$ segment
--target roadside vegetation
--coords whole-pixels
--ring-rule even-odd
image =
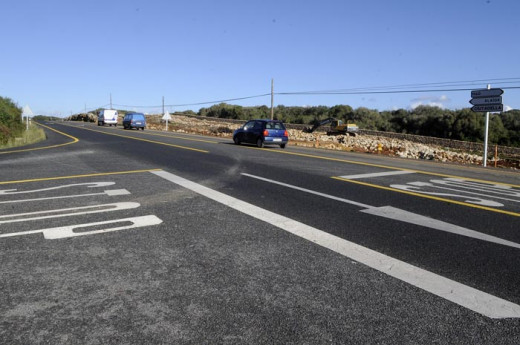
[[[362,107],[355,109],[347,105],[303,107],[287,107],[280,105],[274,108],[274,117],[287,123],[306,124],[310,125],[330,117],[346,122],[355,123],[362,129],[411,134],[464,141],[482,142],[484,137],[485,123],[485,117],[483,113],[476,113],[467,108],[456,110],[448,110],[432,106],[419,106],[411,110],[400,109],[391,111],[379,111]],[[490,142],[500,145],[520,147],[520,110],[512,110],[498,114],[490,115],[489,138]],[[195,115],[211,117],[247,120],[255,118],[270,118],[270,109],[266,106],[244,107],[222,103],[208,108],[201,108],[197,115],[193,112],[186,112],[185,115]]]
[[[41,128],[33,124],[29,125],[29,130],[26,131],[26,124],[22,122],[22,111],[13,101],[8,98],[0,97],[0,148],[9,148],[31,144],[45,139],[45,133]]]
[[[419,106],[413,109],[400,109],[389,111],[380,111],[363,107],[355,109],[347,105],[301,107],[280,105],[274,108],[274,118],[286,123],[312,125],[327,118],[332,117],[342,121],[357,124],[360,129],[417,135],[472,142],[483,142],[485,126],[485,114],[473,112],[470,108],[455,110],[448,110],[433,106]],[[512,147],[520,147],[520,110],[511,110],[498,114],[491,114],[489,129],[489,143]],[[224,103],[220,103],[207,108],[202,108],[197,112],[189,110],[175,113],[180,115],[240,120],[244,121],[259,118],[270,118],[271,111],[266,105],[260,106],[246,107]],[[93,122],[97,121],[95,115],[91,114],[78,114],[71,116],[67,120]],[[127,112],[122,109],[117,109],[121,117]]]

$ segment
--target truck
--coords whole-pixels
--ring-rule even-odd
[[[343,123],[343,121],[332,118],[328,118],[319,122],[315,123],[313,127],[307,127],[302,130],[306,133],[311,133],[315,131],[319,127],[330,123],[329,131],[327,129],[327,135],[340,135],[340,134],[344,135],[349,134],[347,135],[355,136],[359,129],[357,125],[352,123]]]
[[[117,110],[108,109],[104,109],[99,111],[98,116],[98,120],[97,122],[98,126],[105,126],[103,125],[107,124],[110,126],[115,125],[113,126],[117,126],[118,120],[118,114]]]

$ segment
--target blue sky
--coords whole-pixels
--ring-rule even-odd
[[[463,85],[447,84],[441,89],[482,88],[490,81],[493,87],[520,87],[520,1],[516,0],[273,0],[187,0],[183,1],[133,0],[48,0],[44,1],[3,0],[0,27],[3,48],[0,54],[0,96],[12,98],[19,106],[29,105],[35,114],[67,116],[73,113],[109,105],[111,95],[115,107],[159,113],[163,95],[169,111],[191,109],[197,111],[202,105],[182,105],[268,94],[273,77],[277,93],[385,87],[378,91],[389,91],[391,86],[454,82],[464,81]],[[316,95],[275,95],[275,105],[301,106],[347,104],[355,108],[364,107],[381,110],[408,108],[421,104],[435,104],[451,109],[469,107],[470,91],[433,91],[421,93]],[[503,97],[505,106],[520,110],[520,89],[506,89]],[[243,105],[270,105],[270,96],[228,102]],[[421,89],[433,89],[428,84]]]

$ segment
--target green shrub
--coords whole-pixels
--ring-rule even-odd
[[[23,126],[21,122],[22,111],[11,99],[7,98],[0,97],[0,144],[5,144],[11,139],[20,134],[23,130]]]

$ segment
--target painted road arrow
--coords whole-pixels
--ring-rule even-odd
[[[493,88],[491,89],[485,89],[475,90],[471,91],[471,96],[472,98],[491,97],[501,96],[504,92],[502,89],[498,88]]]
[[[473,105],[489,105],[502,104],[502,96],[498,96],[496,97],[474,98],[470,100],[470,103]]]
[[[492,104],[490,105],[476,105],[471,108],[472,111],[477,112],[502,112],[503,110],[503,105],[501,104]]]

